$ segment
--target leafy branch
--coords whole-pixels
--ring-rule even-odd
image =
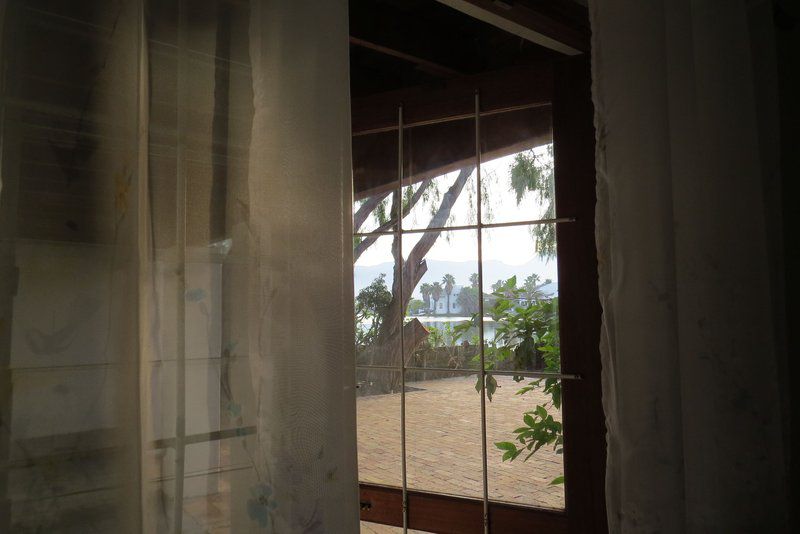
[[[546,298],[539,285],[531,287],[529,283],[519,288],[515,276],[494,285],[494,292],[484,298],[484,308],[496,325],[494,338],[486,341],[484,349],[485,381],[487,398],[490,402],[499,385],[490,371],[508,368],[515,370],[534,370],[546,372],[558,372],[560,368],[560,357],[558,331],[558,297]],[[517,391],[516,395],[524,395],[532,391],[541,390],[549,399],[543,403],[537,405],[533,410],[523,413],[521,426],[512,431],[513,439],[495,443],[495,447],[503,452],[502,461],[512,461],[522,456],[524,462],[544,447],[552,446],[557,455],[563,452],[563,426],[550,412],[561,409],[561,382],[554,378],[540,378],[528,382]],[[456,338],[466,333],[470,328],[479,324],[478,313],[468,322],[454,328]],[[563,484],[563,475],[554,479],[551,484]],[[476,382],[476,391],[482,391],[481,376]],[[514,380],[519,383],[525,380],[522,375],[515,375]]]

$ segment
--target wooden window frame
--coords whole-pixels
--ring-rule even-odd
[[[408,123],[470,114],[475,91],[481,91],[483,111],[509,109],[537,102],[551,104],[555,170],[556,218],[574,218],[573,222],[557,225],[560,328],[562,373],[580,375],[581,380],[564,380],[562,413],[564,433],[565,510],[557,511],[489,501],[489,532],[607,533],[604,490],[605,468],[605,426],[601,400],[601,368],[599,350],[601,311],[598,294],[594,215],[596,203],[594,153],[595,139],[589,61],[587,56],[582,55],[543,64],[468,77],[438,87],[398,91],[353,101],[353,133],[357,135],[390,128],[395,119],[397,102],[404,102],[409,112]],[[430,532],[466,534],[484,532],[482,500],[407,489],[408,528]],[[402,527],[403,519],[401,488],[360,483],[361,520]]]

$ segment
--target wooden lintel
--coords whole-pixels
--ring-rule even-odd
[[[476,90],[481,93],[481,112],[495,111],[551,101],[553,84],[552,63],[543,62],[535,64],[515,67],[455,78],[432,84],[382,93],[353,99],[351,103],[352,117],[352,131],[354,136],[395,128],[398,120],[398,105],[402,103],[404,110],[404,123],[411,124],[470,114],[474,113],[474,97]]]

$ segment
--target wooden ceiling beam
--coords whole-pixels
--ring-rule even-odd
[[[435,76],[444,77],[450,77],[464,75],[460,71],[424,58],[386,46],[353,36],[350,36],[349,40],[352,45],[359,46],[365,48],[415,64],[421,70]]]
[[[372,0],[350,0],[350,42],[354,45],[372,50],[417,65],[418,69],[435,76],[448,78],[481,70],[474,65],[474,43],[448,25],[437,23],[435,18],[421,17],[391,4]],[[437,9],[437,13],[447,10]],[[442,6],[434,5],[438,9]]]
[[[428,125],[413,129],[414,135],[406,149],[406,179],[412,183],[459,169],[473,162],[475,157],[474,134],[471,124],[475,110],[475,92],[479,91],[482,115],[482,154],[486,161],[548,142],[551,136],[550,105],[553,95],[553,62],[544,62],[533,65],[515,67],[352,99],[351,103],[353,144],[353,175],[356,198],[360,199],[391,190],[397,180],[397,147],[398,105],[403,104],[404,123],[406,127]],[[461,117],[468,120],[447,120]]]
[[[567,55],[576,55],[590,51],[589,32],[581,27],[565,22],[540,9],[536,9],[535,5],[528,2],[509,0],[436,0],[439,2],[475,18],[523,38],[538,45],[543,46]]]

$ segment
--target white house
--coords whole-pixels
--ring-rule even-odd
[[[463,311],[457,302],[459,294],[464,287],[460,285],[455,285],[452,290],[449,299],[450,306],[449,310],[447,309],[448,299],[447,295],[442,290],[442,294],[438,301],[435,301],[431,295],[426,303],[425,301],[426,306],[432,313],[437,315],[452,314],[461,314]]]

